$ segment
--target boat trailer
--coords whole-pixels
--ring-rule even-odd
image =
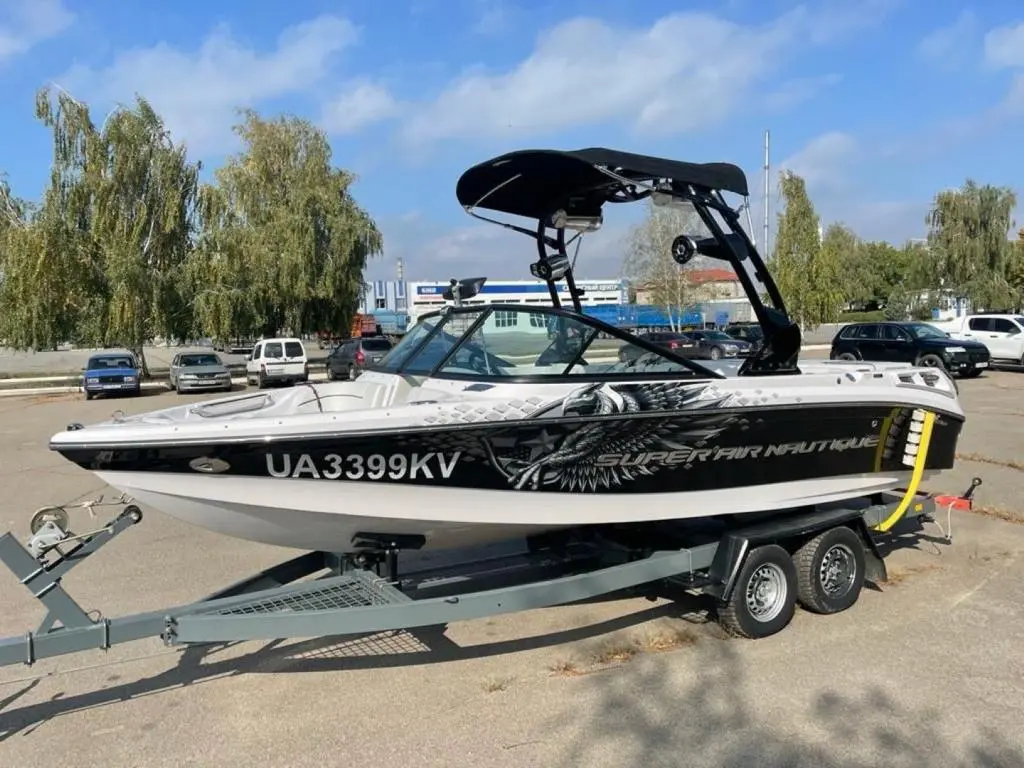
[[[31,538],[25,547],[9,532],[0,537],[0,559],[48,610],[37,630],[0,640],[0,665],[32,664],[41,659],[158,637],[168,646],[254,640],[356,635],[432,626],[531,609],[569,604],[618,593],[636,594],[655,600],[670,588],[695,591],[715,598],[719,622],[732,634],[756,639],[779,632],[790,622],[798,602],[813,613],[834,613],[853,606],[865,581],[885,582],[888,575],[875,538],[908,517],[934,522],[936,510],[970,509],[978,477],[963,496],[935,496],[912,490],[790,511],[632,525],[591,526],[475,550],[476,556],[462,552],[417,553],[414,548],[423,542],[366,533],[366,551],[347,555],[307,552],[190,604],[118,618],[92,617],[64,590],[61,580],[69,571],[143,518],[140,508],[123,497],[115,503],[124,508],[101,529],[73,535],[66,507],[46,507],[33,515]],[[399,554],[413,561],[398,571]]]

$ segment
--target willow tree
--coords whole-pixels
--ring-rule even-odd
[[[683,326],[683,314],[687,307],[703,298],[691,277],[692,270],[707,263],[706,257],[697,257],[685,267],[679,265],[672,256],[672,243],[680,233],[702,238],[710,233],[695,211],[674,205],[657,206],[648,201],[646,216],[629,231],[624,267],[625,274],[634,287],[648,294],[650,302],[665,310],[672,328],[677,329]]]
[[[837,320],[843,303],[843,294],[840,269],[840,252],[846,239],[842,229],[829,228],[832,232],[823,247],[819,219],[809,198],[803,178],[791,172],[783,172],[781,180],[781,193],[784,203],[784,210],[778,214],[778,224],[772,262],[772,271],[791,317],[806,329]]]
[[[88,302],[94,275],[79,229],[55,215],[60,187],[52,179],[41,206],[33,206],[15,197],[5,179],[0,185],[0,316],[0,336],[6,345],[21,350],[53,349],[63,341],[77,339],[77,322]]]
[[[197,285],[195,308],[203,325],[224,333],[229,320],[252,322],[252,328],[232,327],[233,332],[257,331],[270,334],[286,329],[296,333],[349,328],[360,299],[367,259],[382,251],[382,236],[372,219],[355,201],[351,193],[353,174],[332,166],[332,151],[325,135],[306,120],[291,116],[267,120],[248,109],[235,130],[244,143],[244,149],[216,171],[216,185],[202,190],[204,226],[201,242],[193,260],[193,275],[208,275],[203,286]]]
[[[1018,297],[1008,274],[1012,259],[1012,244],[1009,237],[1013,211],[1017,202],[1016,195],[1011,188],[980,185],[968,179],[960,189],[941,191],[935,198],[926,220],[929,227],[928,242],[932,257],[932,278],[942,289],[968,299],[976,309],[997,309],[1016,304]]]
[[[52,329],[70,325],[76,342],[125,345],[137,354],[148,377],[143,346],[154,333],[182,336],[192,324],[181,289],[185,261],[191,246],[192,224],[198,184],[199,165],[188,163],[184,146],[174,144],[159,117],[144,99],[137,98],[133,108],[119,107],[97,129],[86,105],[62,91],[55,97],[46,87],[37,93],[36,115],[53,133],[53,156],[49,184],[33,225],[35,229],[12,274],[17,277],[12,287],[19,312],[52,315],[49,321],[45,317],[21,318],[18,344],[37,347]]]

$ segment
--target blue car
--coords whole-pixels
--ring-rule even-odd
[[[137,395],[141,392],[140,367],[132,353],[118,352],[116,353],[98,353],[90,357],[84,370],[83,385],[86,401],[100,394],[124,394]]]

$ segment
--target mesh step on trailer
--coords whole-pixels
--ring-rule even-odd
[[[287,594],[259,598],[223,608],[197,611],[195,615],[241,616],[246,615],[263,615],[273,613],[324,611],[406,603],[412,601],[409,597],[372,573],[364,571],[355,571],[332,579],[314,583],[310,587]]]

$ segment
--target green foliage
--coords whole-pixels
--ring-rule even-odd
[[[885,312],[882,310],[875,310],[871,311],[856,311],[840,312],[838,322],[842,323],[863,322],[880,321],[885,319]]]
[[[808,196],[804,179],[792,173],[783,173],[780,189],[786,208],[779,216],[772,270],[791,317],[807,329],[837,320],[844,301],[841,279],[842,260],[855,240],[844,226],[834,225],[829,228],[829,236],[819,239],[819,219]]]
[[[975,308],[1000,308],[1017,305],[1021,297],[1008,278],[1008,270],[1013,259],[1013,247],[1008,235],[1013,222],[1011,216],[1018,200],[1013,189],[988,185],[981,186],[969,178],[960,189],[943,191],[936,195],[926,220],[929,226],[928,243],[932,252],[931,275],[941,286],[969,299]]]
[[[229,331],[274,333],[285,327],[294,333],[345,329],[351,324],[362,286],[362,275],[369,257],[382,251],[382,236],[372,220],[351,197],[352,174],[331,166],[331,149],[324,134],[307,121],[298,118],[262,119],[250,110],[236,129],[246,148],[217,171],[217,184],[204,187],[200,195],[203,232],[189,270],[199,325],[224,337]]]
[[[160,119],[144,99],[138,98],[133,108],[120,108],[97,130],[86,107],[62,91],[54,100],[47,88],[37,93],[36,116],[52,131],[54,151],[49,184],[40,207],[32,221],[23,226],[5,258],[2,322],[9,345],[21,348],[46,348],[68,338],[88,344],[117,344],[132,347],[141,358],[143,343],[155,333],[176,334],[191,325],[181,311],[182,268],[189,251],[199,166],[187,162],[184,148],[171,143]]]
[[[56,96],[45,88],[36,95],[36,116],[52,133],[53,153],[49,183],[37,208],[14,197],[3,175],[0,181],[0,339],[19,349],[46,349],[66,340],[85,345],[125,345],[142,355],[143,344],[154,335],[180,339],[209,333],[222,338],[288,329],[295,333],[348,328],[358,303],[366,259],[382,250],[382,234],[351,196],[352,174],[333,167],[328,139],[307,121],[294,118],[264,120],[249,110],[236,128],[246,148],[218,171],[216,184],[199,184],[200,163],[189,163],[184,145],[173,143],[159,116],[143,98],[114,112],[97,129],[86,106],[61,90]]]
[[[627,276],[634,285],[644,290],[650,302],[666,310],[673,328],[680,328],[683,314],[698,298],[698,290],[690,278],[689,271],[704,265],[703,257],[698,257],[685,266],[681,266],[672,258],[671,247],[674,240],[680,233],[702,238],[710,233],[694,210],[672,206],[657,206],[647,202],[647,216],[630,231],[624,267]]]

